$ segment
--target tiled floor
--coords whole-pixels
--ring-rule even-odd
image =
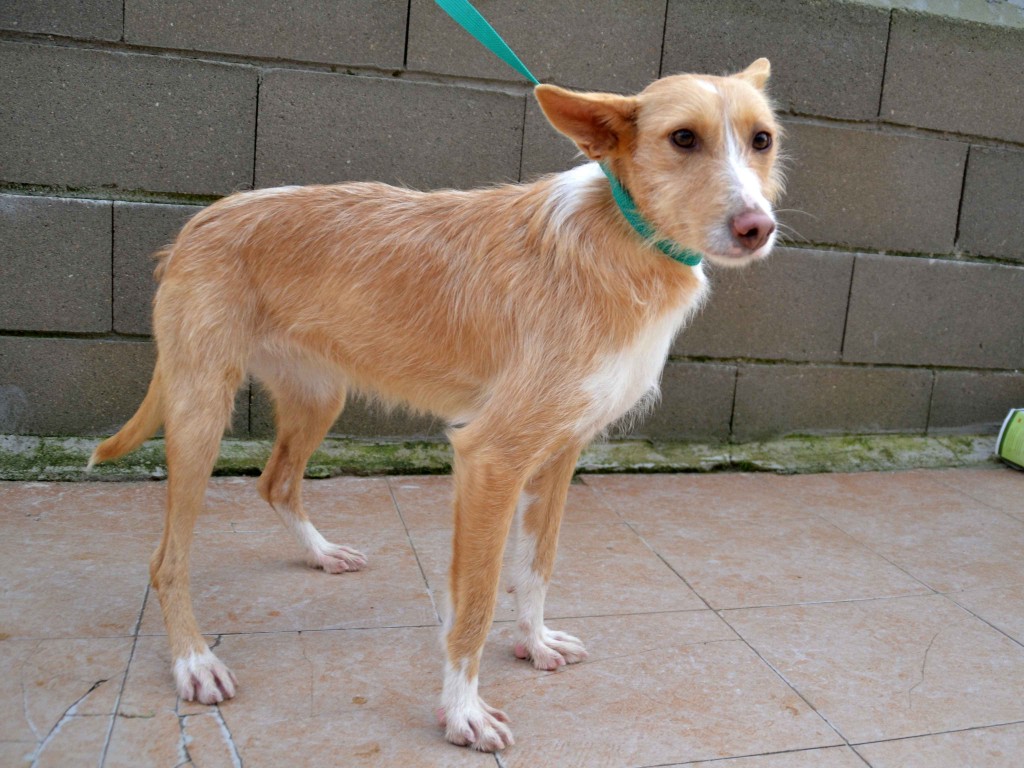
[[[0,765],[77,766],[496,766],[532,768],[714,765],[722,768],[1019,767],[1024,765],[1024,473],[989,469],[782,477],[743,474],[586,476],[572,486],[556,575],[548,600],[550,624],[584,638],[590,659],[556,673],[542,673],[512,656],[513,600],[503,591],[482,667],[482,696],[511,715],[518,742],[497,758],[446,745],[432,715],[442,672],[438,613],[449,553],[449,477],[343,478],[307,482],[307,504],[326,537],[359,547],[371,558],[365,572],[332,576],[310,570],[248,477],[214,480],[193,550],[193,590],[199,623],[242,682],[237,699],[213,708],[177,701],[156,597],[147,587],[148,556],[160,536],[163,483],[0,483]]]

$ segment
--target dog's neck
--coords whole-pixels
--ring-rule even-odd
[[[632,197],[606,163],[601,162],[600,167],[609,181],[613,198],[620,211],[633,230],[645,240],[650,242],[652,246],[673,260],[690,267],[694,267],[700,264],[702,260],[701,254],[681,246],[673,241],[665,239],[656,239],[656,229],[642,214],[637,208]]]

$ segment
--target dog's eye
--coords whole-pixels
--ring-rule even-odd
[[[753,138],[752,145],[755,150],[762,151],[767,150],[772,144],[772,138],[770,134],[762,131],[755,134]]]
[[[671,135],[671,140],[676,146],[685,149],[693,149],[696,145],[696,135],[690,130],[683,129],[675,131]]]

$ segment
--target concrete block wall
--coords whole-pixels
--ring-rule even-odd
[[[886,1],[616,0],[529,2],[479,1],[478,5],[540,78],[569,87],[634,92],[661,75],[684,71],[727,72],[765,55],[773,61],[772,93],[785,123],[789,189],[781,207],[789,238],[769,261],[740,272],[712,270],[712,300],[675,345],[665,371],[662,404],[630,434],[662,440],[743,441],[804,434],[991,432],[1009,407],[1024,405],[1024,15],[1019,3]],[[199,207],[235,190],[284,184],[373,179],[425,188],[526,180],[579,163],[574,147],[548,127],[524,83],[459,30],[430,0],[303,0],[284,13],[271,0],[234,0],[204,4],[181,0],[95,0],[42,3],[10,0],[0,10],[0,434],[92,435],[112,432],[132,413],[145,391],[153,361],[149,309],[153,288],[151,257]],[[391,438],[437,436],[440,424],[355,403],[335,426],[335,434]],[[234,435],[270,435],[273,409],[256,386],[238,395]]]

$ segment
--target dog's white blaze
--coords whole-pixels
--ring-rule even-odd
[[[584,196],[590,190],[595,188],[597,182],[605,179],[604,175],[599,165],[593,161],[573,168],[558,175],[551,190],[549,201],[552,208],[552,218],[556,229],[561,230],[572,215],[579,207]]]
[[[649,392],[658,390],[661,375],[672,341],[689,315],[699,306],[701,294],[645,328],[631,344],[618,352],[605,355],[595,370],[584,380],[583,389],[591,404],[588,410],[576,425],[576,433],[588,439],[611,423],[624,415]],[[694,269],[702,285],[701,295],[705,286],[703,271]]]
[[[734,182],[735,186],[733,191],[736,198],[741,204],[744,209],[759,209],[768,215],[772,215],[772,209],[770,204],[763,194],[760,180],[747,163],[740,148],[731,123],[726,116],[724,121],[727,153],[727,159],[730,175]]]
[[[696,79],[695,81],[697,85],[705,90],[710,92],[714,94],[718,94],[718,89],[711,83],[705,80],[700,79]]]

